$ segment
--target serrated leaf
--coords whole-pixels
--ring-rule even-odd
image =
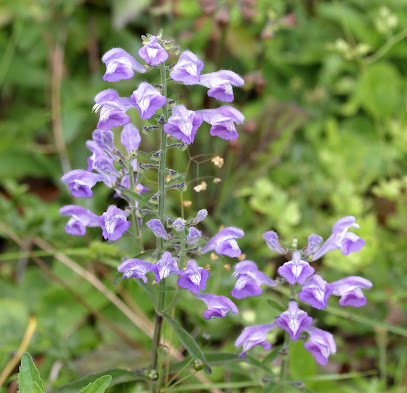
[[[95,382],[89,383],[85,388],[81,389],[79,393],[104,393],[107,388],[110,384],[112,380],[112,376],[108,375],[104,375],[96,380]]]
[[[38,370],[35,365],[30,354],[26,352],[22,357],[18,377],[18,384],[20,393],[35,393],[44,392],[44,386]]]
[[[204,354],[199,346],[193,338],[177,321],[165,314],[163,315],[174,331],[188,352],[194,359],[199,360],[205,365],[203,370],[207,374],[211,374],[212,372],[211,368]]]

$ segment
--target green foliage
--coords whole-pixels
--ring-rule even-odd
[[[45,392],[43,382],[40,376],[39,372],[34,363],[29,353],[24,353],[22,358],[18,376],[18,384],[20,393],[36,393]]]

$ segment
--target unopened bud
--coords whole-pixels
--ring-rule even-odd
[[[194,370],[199,371],[201,371],[204,367],[204,365],[202,361],[198,359],[197,358],[194,362]]]
[[[157,381],[158,379],[158,374],[156,370],[155,369],[148,371],[147,378],[151,381]]]

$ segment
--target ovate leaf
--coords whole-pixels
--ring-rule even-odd
[[[97,379],[96,381],[89,384],[80,391],[80,393],[104,393],[107,388],[110,384],[113,378],[109,375],[105,375]]]
[[[20,393],[39,393],[44,392],[44,386],[38,370],[35,365],[29,353],[24,353],[22,358],[18,376],[18,384]]]

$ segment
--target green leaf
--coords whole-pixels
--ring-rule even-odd
[[[99,378],[94,382],[89,383],[87,386],[80,390],[80,393],[104,393],[107,388],[110,384],[112,380],[112,376],[108,375],[105,375]]]
[[[262,370],[269,376],[275,377],[274,373],[270,370],[268,366],[267,366],[250,355],[246,355],[246,356],[244,359],[246,362],[255,367]]]
[[[185,180],[184,179],[182,176],[179,176],[175,177],[176,178],[170,180],[166,185],[166,187],[169,187],[175,185],[179,183],[181,183]]]
[[[205,365],[203,370],[207,374],[211,374],[212,371],[206,358],[204,354],[199,346],[193,338],[177,321],[165,314],[163,315],[174,331],[188,352],[194,359],[199,360]]]
[[[136,381],[146,380],[146,377],[138,371],[134,372],[126,370],[118,369],[112,369],[106,371],[102,373],[93,374],[81,379],[68,384],[62,386],[58,389],[59,393],[77,393],[81,389],[93,382],[104,376],[111,376],[112,380],[111,379],[110,387],[129,382]]]
[[[37,393],[44,392],[44,386],[38,370],[35,365],[29,353],[25,352],[22,357],[18,377],[18,384],[20,393]]]
[[[117,272],[112,281],[112,285],[114,286],[118,284],[118,283],[122,281],[123,276],[123,272]]]
[[[263,360],[262,363],[263,365],[267,365],[271,363],[278,355],[281,348],[281,346],[277,346],[279,347],[274,347]]]

